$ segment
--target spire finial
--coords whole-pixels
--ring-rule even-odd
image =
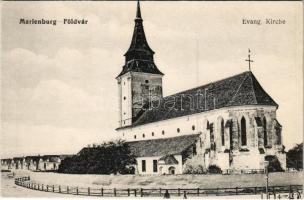
[[[251,71],[251,62],[255,62],[254,61],[250,59],[250,54],[251,52],[249,48],[248,51],[248,59],[244,60],[247,61],[248,61],[249,67],[249,71]]]
[[[137,9],[136,18],[142,19],[141,18],[141,13],[140,8],[140,4],[139,0],[137,0]]]

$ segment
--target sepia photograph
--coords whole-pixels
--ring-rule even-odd
[[[102,198],[203,199],[303,199],[303,2],[297,1],[136,1],[2,1],[1,12],[1,172],[0,197]]]

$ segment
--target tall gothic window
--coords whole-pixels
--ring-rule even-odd
[[[281,145],[281,131],[280,127],[276,127],[275,130],[277,137],[277,143],[275,144],[280,145]]]
[[[142,172],[146,172],[146,160],[142,160]]]
[[[232,130],[233,132],[232,124],[232,120],[229,127],[229,133],[230,145],[230,149],[233,149],[233,138],[232,135],[233,137],[233,133]]]
[[[241,145],[243,146],[247,145],[247,138],[246,125],[246,121],[244,117],[242,117],[241,122]]]
[[[226,145],[225,144],[225,140],[224,129],[224,121],[222,118],[221,123],[221,138],[222,146]]]
[[[267,146],[268,145],[268,141],[267,128],[267,124],[265,116],[263,119],[263,128],[264,142],[264,146]]]
[[[153,160],[153,172],[157,172],[157,163],[158,161],[157,160]]]
[[[210,148],[211,150],[215,150],[215,145],[214,136],[213,123],[211,123],[209,124],[210,136]]]

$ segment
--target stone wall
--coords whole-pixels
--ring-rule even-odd
[[[208,168],[209,165],[213,163],[218,163],[224,168],[236,169],[247,168],[246,158],[250,160],[248,168],[255,169],[264,169],[264,159],[265,155],[276,155],[282,148],[282,144],[278,145],[275,145],[278,137],[275,136],[276,113],[276,107],[270,106],[241,106],[239,107],[226,108],[208,111],[192,115],[175,118],[130,128],[123,129],[119,130],[120,133],[124,133],[122,139],[129,141],[134,140],[134,135],[138,136],[135,140],[155,139],[178,136],[188,134],[201,133],[201,148],[200,153],[203,158],[204,167]],[[241,120],[243,116],[246,121],[247,145],[241,145]],[[264,143],[264,131],[262,122],[264,117],[266,118],[269,145],[265,146]],[[215,150],[211,149],[210,136],[210,124],[213,124]],[[225,128],[224,132],[225,144],[222,146],[220,121],[224,119]],[[145,133],[146,138],[139,137]],[[284,159],[281,155],[282,164]],[[181,132],[176,132],[178,128]],[[259,123],[258,125],[257,118],[259,118]],[[191,128],[195,126],[194,130]],[[226,164],[220,164],[224,162]]]
[[[139,116],[142,110],[144,105],[148,105],[154,100],[159,100],[163,97],[162,92],[162,75],[156,75],[137,73],[132,73],[131,79],[132,95],[132,118],[136,120]]]

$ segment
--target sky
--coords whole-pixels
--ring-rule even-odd
[[[11,156],[76,153],[87,144],[98,143],[116,138],[117,134],[114,129],[118,127],[118,90],[115,78],[121,70],[124,63],[123,55],[129,47],[133,31],[136,6],[136,1],[120,1],[36,2],[7,2],[2,2],[1,23],[1,62],[1,157]],[[141,5],[142,14],[146,36],[150,46],[155,52],[155,63],[165,75],[163,79],[163,88],[165,96],[243,72],[248,70],[247,56],[249,47],[253,61],[252,70],[261,85],[279,105],[276,117],[283,127],[283,142],[287,149],[303,141],[303,86],[302,57],[303,51],[302,6],[302,2],[224,2],[172,1],[168,2],[154,1],[143,1]],[[20,18],[31,19],[55,19],[59,21],[56,26],[50,25],[29,25],[19,24]],[[61,23],[65,19],[87,19],[88,25],[65,25]],[[276,25],[268,25],[263,22],[268,19],[286,19],[286,24]],[[241,24],[243,19],[261,19],[264,24],[260,25]]]

